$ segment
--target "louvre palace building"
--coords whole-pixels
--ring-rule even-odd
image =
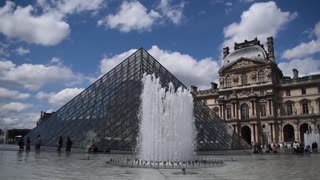
[[[320,128],[320,74],[305,76],[299,76],[299,69],[293,69],[292,77],[284,76],[282,72],[277,65],[274,51],[273,38],[269,37],[267,40],[267,48],[264,47],[256,37],[254,40],[234,44],[234,50],[230,52],[228,47],[223,48],[223,60],[221,68],[219,71],[220,81],[220,87],[212,81],[210,89],[200,90],[195,86],[191,86],[191,91],[214,111],[220,118],[224,119],[232,130],[239,134],[251,145],[256,144],[290,144],[295,141],[300,142],[304,142],[304,133],[319,132]]]

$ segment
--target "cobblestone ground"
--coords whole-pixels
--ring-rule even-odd
[[[155,169],[133,168],[122,168],[106,164],[110,158],[116,158],[124,155],[104,154],[88,154],[76,152],[66,153],[57,153],[53,151],[44,151],[37,153],[32,151],[28,153],[24,152],[18,152],[11,149],[4,149],[0,150],[0,180],[6,180],[17,179],[17,180],[58,179],[106,179],[110,180],[117,179],[143,179],[147,180],[152,179],[158,180],[167,179],[179,179],[183,180],[206,179],[264,179],[268,180],[283,179],[295,180],[296,179],[320,180],[320,154],[300,155],[240,155],[224,156],[220,155],[212,156],[202,156],[205,158],[219,159],[224,160],[224,165],[220,167],[194,169],[190,170],[184,175],[180,169],[167,169],[159,170]]]

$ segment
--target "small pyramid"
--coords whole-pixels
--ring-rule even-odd
[[[56,146],[59,136],[70,137],[73,142],[73,146],[84,148],[93,143],[101,150],[117,150],[134,151],[137,142],[137,138],[139,131],[139,120],[138,116],[141,102],[140,96],[143,88],[141,80],[144,73],[153,74],[160,78],[161,83],[163,87],[168,87],[169,82],[172,82],[175,88],[182,87],[187,88],[181,82],[145,50],[141,48],[127,58],[63,106],[50,117],[44,121],[31,131],[27,136],[34,142],[38,134],[41,135],[43,145],[50,146]],[[194,107],[195,125],[197,129],[197,151],[232,149],[240,149],[249,148],[249,145],[230,128],[225,121],[221,119],[207,106],[200,100],[194,96]]]

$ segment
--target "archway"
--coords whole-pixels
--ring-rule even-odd
[[[304,133],[309,132],[311,131],[308,131],[312,129],[311,128],[309,124],[305,123],[304,122],[301,126],[300,124],[300,138],[301,142],[304,142]]]
[[[241,127],[241,135],[244,140],[250,145],[251,145],[251,130],[248,126],[245,126]]]
[[[294,127],[292,125],[288,124],[284,126],[283,129],[284,142],[294,142],[295,138],[294,140]]]

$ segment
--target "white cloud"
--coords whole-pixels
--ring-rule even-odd
[[[304,43],[304,42],[299,44],[299,45],[291,49],[289,49],[285,50],[283,54],[282,53],[282,58],[291,59],[298,58],[302,58],[320,52],[320,40],[311,40],[310,42]]]
[[[0,112],[0,127],[1,129],[6,128],[6,129],[17,128],[28,128],[30,129],[35,127],[36,126],[36,122],[39,118],[40,117],[40,113],[36,112],[23,112],[17,113],[5,114],[5,115]]]
[[[181,21],[183,17],[183,11],[184,5],[183,1],[180,3],[176,5],[171,5],[170,2],[172,0],[161,0],[161,1],[158,7],[162,13],[162,14],[168,18],[175,24],[179,24]]]
[[[15,50],[18,55],[22,56],[27,54],[30,53],[30,50],[26,48],[24,48],[20,46],[21,47],[16,48],[16,50]]]
[[[238,0],[241,2],[247,3],[254,2],[256,0]]]
[[[313,32],[319,40],[320,38],[320,20],[315,26]]]
[[[262,42],[265,42],[267,37],[272,36],[276,36],[277,34],[284,26],[286,24],[297,16],[297,13],[293,13],[281,11],[281,9],[277,7],[276,3],[272,1],[268,2],[262,3],[256,3],[252,4],[250,8],[242,13],[240,23],[235,22],[231,24],[224,28],[224,34],[225,40],[223,46],[233,47],[234,42],[241,42],[246,39],[250,40],[254,37],[258,37]]]
[[[128,32],[133,30],[142,31],[146,31],[150,30],[156,19],[160,18],[161,17],[159,13],[153,10],[149,12],[147,12],[147,8],[143,6],[140,2],[136,1],[124,1],[121,6],[118,12],[115,14],[108,15],[106,18],[98,21],[98,25],[105,25],[110,28],[113,29],[118,29],[123,32]]]
[[[63,13],[64,14],[68,14],[79,13],[85,11],[91,11],[99,9],[102,5],[103,4],[103,0],[60,0],[52,2],[55,4],[53,4],[59,12]]]
[[[0,82],[9,84],[18,85],[30,90],[34,90],[38,89],[47,84],[56,83],[68,83],[73,82],[71,83],[76,83],[82,80],[82,76],[74,73],[71,69],[62,65],[53,65],[31,64],[27,64],[17,65],[9,61],[0,61]]]
[[[41,92],[37,93],[36,97],[39,99],[48,99],[48,101],[50,104],[57,105],[63,105],[69,101],[77,95],[81,93],[84,89],[82,88],[67,88],[55,93],[49,93]]]
[[[0,32],[5,35],[11,38],[16,38],[22,40],[26,42],[49,46],[50,45],[56,45],[69,35],[70,30],[68,24],[64,21],[57,14],[51,13],[45,13],[38,16],[34,15],[36,10],[30,5],[23,7],[17,6],[12,2],[6,0],[6,4],[0,10]]]
[[[8,100],[17,99],[26,99],[30,97],[30,94],[26,93],[21,93],[15,90],[11,90],[6,88],[0,87],[0,99],[10,99]]]
[[[0,105],[1,113],[4,114],[19,112],[20,112],[33,106],[29,104],[26,104],[18,102],[11,102],[7,104],[2,104]]]
[[[147,51],[156,59],[166,68],[172,73],[183,83],[188,87],[191,85],[195,85],[201,88],[207,88],[213,80],[218,80],[218,73],[219,65],[216,61],[211,58],[207,58],[198,60],[191,56],[187,54],[183,54],[179,52],[174,52],[166,50],[163,50],[156,46],[151,46],[153,47]],[[114,67],[127,57],[132,54],[136,50],[131,50],[109,58],[105,57],[105,58],[101,60],[100,67],[101,73],[105,73]]]
[[[299,76],[302,75],[300,76],[315,74],[320,74],[320,60],[315,59],[311,58],[306,58],[302,59],[295,59],[288,62],[282,62],[278,64],[278,66],[282,71],[285,76],[292,76],[292,69],[296,68],[299,72]]]
[[[100,71],[102,75],[108,72],[117,65],[132,54],[136,51],[138,50],[136,49],[131,49],[130,51],[124,52],[120,54],[115,55],[112,57],[104,57],[100,62],[100,67],[99,65]]]

